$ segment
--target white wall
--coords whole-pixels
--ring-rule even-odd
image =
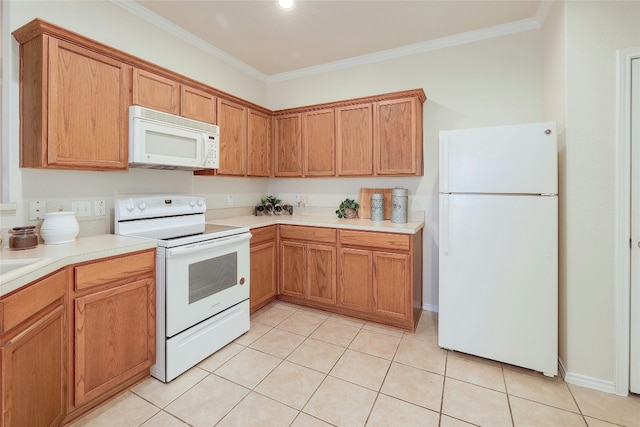
[[[561,197],[562,202],[561,223],[561,325],[560,357],[568,374],[593,379],[595,385],[604,388],[613,387],[614,349],[614,262],[615,229],[614,194],[616,174],[616,88],[616,50],[640,45],[640,2],[591,2],[585,1],[562,4],[564,18],[555,23],[556,31],[565,33],[565,60],[555,65],[564,75],[564,88],[566,99],[566,129],[561,160],[563,181]]]
[[[534,122],[542,120],[542,101],[540,35],[536,30],[382,62],[280,82],[269,84],[269,108],[279,109],[416,88],[423,88],[427,96],[423,112],[424,176],[413,178],[353,178],[311,179],[281,179],[269,181],[269,193],[299,193],[307,195],[311,205],[336,206],[345,191],[350,196],[357,196],[360,187],[389,187],[402,185],[410,190],[410,210],[424,210],[426,220],[423,251],[424,271],[423,301],[426,308],[436,311],[438,303],[437,213],[438,169],[438,134],[440,130],[469,127]]]

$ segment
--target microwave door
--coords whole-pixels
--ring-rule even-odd
[[[138,121],[133,137],[133,164],[154,165],[181,168],[202,168],[204,157],[204,146],[205,142],[202,133],[176,127],[145,121]]]

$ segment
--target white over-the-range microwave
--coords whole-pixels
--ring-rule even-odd
[[[130,166],[157,169],[198,170],[219,168],[219,143],[220,137],[219,126],[166,113],[135,105],[131,105],[129,109],[129,154],[128,161]]]

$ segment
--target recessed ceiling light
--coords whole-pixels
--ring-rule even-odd
[[[287,10],[292,9],[295,5],[295,4],[294,0],[277,0],[277,5],[281,8]]]

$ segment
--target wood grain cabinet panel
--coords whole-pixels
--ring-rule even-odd
[[[81,405],[108,392],[137,374],[148,369],[155,360],[155,281],[151,278],[139,280],[125,285],[76,298],[75,305],[75,405]]]
[[[68,351],[67,300],[66,296],[67,280],[66,270],[63,269],[46,278],[29,285],[0,301],[0,313],[5,319],[0,349],[1,371],[1,424],[7,426],[60,426],[67,412],[68,379]]]
[[[342,107],[336,109],[337,171],[337,175],[342,176],[373,175],[373,103],[362,104]]]
[[[218,123],[220,127],[220,166],[216,173],[220,175],[231,175],[242,176],[246,175],[247,155],[247,107],[238,103],[219,98],[217,107],[218,111]]]
[[[214,94],[190,87],[185,85],[181,85],[180,110],[180,115],[187,118],[213,124],[216,124],[216,109],[217,99]]]
[[[277,255],[276,226],[269,226],[251,230],[252,234],[250,253],[250,276],[251,280],[250,289],[250,311],[254,312],[261,308],[276,298],[277,292]]]
[[[285,241],[280,241],[280,286],[279,290],[282,295],[304,298],[305,294],[306,265],[305,246],[303,242]]]
[[[372,311],[373,304],[372,285],[372,252],[366,250],[347,248],[341,248],[339,265],[340,275],[338,286],[338,298],[337,305],[344,308],[368,313]]]
[[[334,108],[326,109],[308,112],[304,113],[302,117],[302,130],[304,161],[304,176],[335,176],[335,118]]]
[[[375,159],[375,174],[380,175],[411,175],[422,174],[422,103],[415,97],[409,97],[378,102],[376,106]]]
[[[248,117],[248,164],[247,175],[265,177],[271,176],[271,167],[272,161],[271,152],[272,148],[271,143],[271,116],[267,114],[249,108]]]
[[[180,115],[180,84],[168,78],[143,70],[137,68],[133,70],[133,104],[176,115]]]
[[[412,316],[411,261],[410,255],[379,252],[373,252],[373,259],[374,272],[373,277],[373,289],[375,313],[379,315],[404,321],[410,321]]]
[[[306,299],[328,304],[335,305],[336,301],[336,247],[332,246],[313,244],[308,244],[306,248]]]
[[[119,61],[99,54],[83,47],[42,34],[33,38],[18,33],[15,37],[21,41],[23,36],[27,41],[21,44],[20,97],[21,118],[20,123],[21,152],[20,157],[21,167],[75,169],[121,170],[127,168],[128,115],[127,108],[130,102],[131,67]]]
[[[275,117],[274,122],[274,144],[275,160],[274,173],[276,177],[301,177],[303,170],[302,161],[301,116],[300,112],[295,114],[289,114]]]

